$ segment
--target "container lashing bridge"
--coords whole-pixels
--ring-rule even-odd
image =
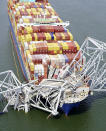
[[[86,92],[92,93],[95,91],[106,91],[106,87],[105,89],[106,83],[106,43],[87,37],[81,47],[79,51],[76,55],[75,57],[69,65],[68,64],[66,65],[61,69],[57,79],[45,79],[38,85],[35,84],[36,80],[30,82],[25,84],[21,83],[17,78],[12,71],[8,71],[2,72],[0,74],[0,109],[1,113],[8,112],[8,108],[9,106],[13,106],[14,110],[24,110],[26,114],[29,110],[30,110],[31,106],[48,112],[53,115],[57,115],[59,107],[62,107],[64,103],[72,103],[79,102],[85,99],[88,95]],[[80,87],[86,87],[90,86],[85,90],[79,90],[84,88],[78,88]],[[80,59],[78,61],[77,59],[78,55],[80,55]],[[86,93],[83,95],[79,95],[84,92]]]

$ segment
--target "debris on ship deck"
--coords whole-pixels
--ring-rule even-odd
[[[55,116],[59,113],[57,109],[61,108],[66,111],[65,114],[68,115],[69,109],[73,108],[72,107],[72,104],[76,104],[73,106],[77,107],[81,101],[87,98],[91,93],[91,92],[98,91],[106,91],[106,62],[105,58],[106,52],[106,43],[88,37],[84,42],[81,47],[79,51],[74,58],[72,62],[68,65],[66,65],[61,69],[60,74],[57,79],[44,79],[37,85],[35,84],[36,80],[33,80],[28,83],[24,84],[20,83],[20,82],[17,78],[12,71],[8,71],[0,73],[0,80],[1,78],[0,85],[0,98],[2,105],[3,103],[3,108],[2,113],[7,112],[8,110],[8,106],[13,106],[15,110],[23,110],[27,113],[30,109],[32,107],[34,107],[48,112]],[[80,60],[76,61],[77,54],[78,56],[80,52],[82,52],[82,56]],[[83,57],[87,58],[86,59],[86,63],[85,61],[82,66],[81,62]],[[67,109],[66,106],[67,104],[71,105],[71,107]],[[8,102],[4,105],[4,100]],[[80,67],[80,70],[76,69]],[[101,65],[102,62],[102,67]]]

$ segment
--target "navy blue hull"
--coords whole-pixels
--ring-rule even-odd
[[[67,116],[73,108],[78,108],[80,104],[80,102],[76,102],[78,103],[73,103],[67,104],[69,103],[63,104],[62,109]]]
[[[11,30],[13,43],[16,50],[16,51],[18,58],[21,68],[21,69],[26,80],[28,81],[28,78],[25,68],[22,58],[20,50],[18,46],[18,42],[17,42],[16,38],[13,27],[12,26],[9,16],[8,16],[10,28]]]

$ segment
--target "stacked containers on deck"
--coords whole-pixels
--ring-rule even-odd
[[[60,70],[64,65],[71,62],[76,54],[79,50],[80,47],[76,41],[73,41],[73,35],[65,28],[61,25],[51,24],[52,23],[61,23],[62,21],[54,10],[48,2],[44,3],[36,2],[30,1],[32,2],[24,2],[27,0],[20,0],[23,2],[18,2],[18,0],[8,0],[8,10],[10,19],[19,45],[22,56],[24,63],[25,66],[30,78],[30,80],[38,79],[37,84],[43,79],[45,78],[49,78],[49,79],[53,78],[57,78]],[[76,59],[79,60],[80,58],[80,54]],[[47,20],[45,19],[48,18]]]

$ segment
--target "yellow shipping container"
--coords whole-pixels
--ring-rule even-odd
[[[52,6],[50,5],[52,4],[48,3],[47,2],[48,6]]]
[[[64,33],[61,33],[63,41],[64,39],[65,41],[65,37]]]
[[[24,11],[23,7],[21,10],[24,12]]]
[[[70,35],[70,40],[73,41],[73,36],[68,30],[69,37]]]
[[[47,40],[51,40],[51,35],[49,33],[45,33],[46,39]]]
[[[27,69],[28,67],[28,63],[26,59],[25,66]]]
[[[58,51],[54,50],[54,54],[57,54],[57,52]]]
[[[54,50],[54,46],[50,43],[47,43],[48,49],[48,51],[53,51]]]
[[[48,40],[48,36],[47,33],[44,33],[46,37],[46,40]]]
[[[30,16],[31,10],[32,9],[26,9],[26,10]]]
[[[33,71],[34,71],[34,63],[31,62],[30,65],[30,70]]]
[[[32,37],[30,33],[29,36],[29,41],[32,41]]]
[[[62,50],[61,51],[60,49],[59,54],[62,54]]]
[[[52,39],[50,33],[47,33],[48,37],[48,40],[51,40]]]
[[[37,10],[35,8],[31,8],[31,11],[34,12]]]
[[[47,11],[49,10],[45,11],[47,15],[50,15],[49,11]]]
[[[17,10],[16,15],[20,16],[20,12],[18,11]]]
[[[29,45],[29,48],[30,54],[33,54],[33,46],[31,45]]]
[[[17,7],[18,9],[18,4],[17,4],[14,6],[16,10]]]
[[[32,44],[33,52],[37,52],[35,51],[37,50],[35,44]]]
[[[52,43],[53,46],[55,51],[61,50],[60,49],[60,48],[58,44],[59,43]]]
[[[33,15],[38,15],[39,13],[35,11],[33,11]]]
[[[17,24],[15,20],[15,28],[17,28]]]
[[[28,43],[29,42],[29,38],[28,35],[29,34],[25,35],[25,39]]]
[[[25,38],[24,35],[21,35],[21,42],[25,42]]]
[[[29,54],[30,56],[30,51],[28,50],[26,50],[26,55],[27,59]]]
[[[21,42],[21,35],[18,36],[18,41]]]
[[[53,11],[49,12],[53,15],[55,15],[55,12]]]
[[[36,33],[34,33],[35,41],[38,41],[38,37]]]
[[[60,22],[61,24],[63,22],[59,17],[58,19]]]
[[[76,42],[78,41],[74,41],[75,44],[77,48],[77,50],[80,50],[80,47],[78,43]]]
[[[25,23],[29,23],[29,19],[28,18],[24,18],[23,21]]]
[[[68,50],[69,49],[67,43],[65,42],[63,43],[59,43],[62,45],[63,49],[64,50]]]
[[[55,42],[56,41],[56,37],[55,34],[53,34],[54,38]]]
[[[26,26],[25,29],[26,29],[28,34],[32,33],[33,31],[31,26]]]
[[[32,41],[32,37],[31,34],[27,34],[26,36],[25,34],[25,41],[29,42]]]
[[[37,8],[39,12],[42,12],[44,10],[41,8]]]

